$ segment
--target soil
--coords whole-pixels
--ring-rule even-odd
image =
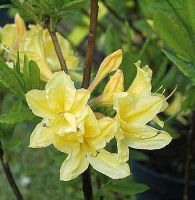
[[[151,169],[152,169],[161,174],[171,175],[172,176],[180,178],[184,176],[185,161],[186,153],[186,134],[181,134],[181,138],[173,140],[169,145],[162,149],[158,150],[148,151],[144,151],[144,153],[145,153],[149,156],[150,160],[148,163],[144,162],[144,165]],[[193,156],[191,166],[191,179],[195,180],[195,156]],[[193,149],[195,150],[195,145]],[[195,152],[192,154],[195,155]],[[182,132],[185,130],[181,130]]]

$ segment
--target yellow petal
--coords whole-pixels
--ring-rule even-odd
[[[101,130],[100,134],[96,135],[96,137],[94,137],[92,143],[93,145],[96,149],[97,150],[104,148],[106,145],[106,143],[110,142],[110,140],[114,138],[116,132],[118,127],[117,125],[117,121],[115,119],[107,117],[105,117],[98,120],[99,125],[101,129]]]
[[[6,24],[1,30],[0,28],[1,40],[2,45],[6,47],[7,48],[12,48],[13,50],[16,39],[16,28],[15,24]]]
[[[57,125],[58,128],[56,128],[57,135],[58,134],[62,136],[67,133],[73,132],[77,132],[77,126],[76,119],[75,115],[74,115],[70,113],[64,113],[63,116],[62,121],[59,123]]]
[[[113,179],[119,179],[124,178],[130,175],[130,171],[129,167],[127,163],[123,163],[119,162],[117,154],[111,153],[105,150],[101,150],[96,157],[90,157],[89,155],[88,159],[90,163],[93,167],[95,169],[101,173],[102,173],[108,176]]]
[[[68,181],[73,179],[77,177],[85,171],[88,167],[89,163],[86,158],[85,154],[79,149],[74,149],[76,150],[71,153],[70,153],[66,159],[63,163],[60,170],[60,180],[64,181]]]
[[[25,55],[31,60],[32,60],[36,61],[40,69],[41,77],[41,78],[43,81],[47,81],[51,78],[52,74],[51,70],[49,68],[47,63],[46,58],[45,52],[43,39],[42,35],[43,33],[42,29],[34,29],[27,32],[23,41],[20,46],[19,51],[20,51],[20,55]],[[16,51],[15,55],[17,53]]]
[[[117,110],[119,118],[123,121],[127,123],[131,123],[138,124],[138,123],[145,124],[154,119],[155,116],[161,111],[164,106],[165,101],[165,97],[163,95],[157,94],[153,94],[155,95],[148,95],[146,99],[146,97],[143,97],[137,98],[129,95],[124,97],[119,97],[116,102],[115,104],[116,104],[114,108]]]
[[[74,82],[71,80],[69,76],[62,71],[61,72],[57,72],[53,74],[52,79],[47,83],[45,88],[50,100],[50,106],[54,108],[55,108],[56,111],[62,112],[69,111],[69,110],[72,106],[73,105],[76,93],[76,90],[74,86]]]
[[[164,122],[161,120],[156,116],[155,116],[153,120],[153,121],[159,125],[159,126],[163,128],[164,126]]]
[[[118,158],[120,162],[127,162],[129,159],[129,148],[127,144],[125,142],[124,138],[125,138],[123,134],[122,134],[124,132],[120,129],[118,129],[116,136],[117,144],[118,154]],[[122,131],[122,133],[121,132]]]
[[[55,110],[51,109],[48,104],[48,98],[47,100],[45,91],[37,90],[35,89],[30,91],[26,94],[26,98],[28,105],[32,111],[35,115],[44,118],[53,118],[53,114],[55,113]]]
[[[14,46],[14,49],[18,49],[19,46],[21,41],[22,41],[26,32],[26,27],[23,19],[17,14],[15,16],[16,32],[16,38]]]
[[[54,139],[54,130],[51,128],[46,127],[47,121],[48,120],[43,120],[42,122],[38,124],[31,135],[30,139],[30,143],[29,147],[34,148],[40,148],[45,147],[53,143]]]
[[[101,137],[103,137],[107,143],[111,141],[110,140],[114,138],[115,133],[117,132],[117,127],[118,129],[117,121],[113,118],[105,117],[103,118],[102,118],[99,120],[98,121],[100,125],[101,129],[102,132]]]
[[[86,106],[89,99],[90,95],[89,91],[84,89],[78,89],[76,92],[76,93],[75,97],[74,102],[70,110],[70,112],[75,114],[81,112],[85,107]]]
[[[91,91],[93,91],[95,87],[99,84],[100,81],[104,79],[107,74],[113,71],[117,70],[120,65],[122,61],[122,50],[120,49],[116,51],[111,54],[105,58],[101,64],[96,76],[94,80],[90,86],[89,89]]]
[[[88,139],[86,140],[93,139],[101,133],[101,131],[98,121],[95,116],[95,115],[91,109],[92,108],[88,107],[88,114],[85,118],[84,121],[85,137],[86,138]]]
[[[109,81],[104,90],[103,95],[105,95],[103,96],[108,95],[108,93],[112,93],[123,92],[124,88],[124,76],[122,70],[118,69],[113,76],[112,75]]]
[[[151,81],[152,73],[151,69],[147,66],[146,66],[141,69],[140,67],[141,61],[139,61],[136,63],[135,64],[137,68],[137,74],[133,82],[127,91],[130,95],[137,96],[143,96],[151,93]]]
[[[127,145],[132,148],[139,149],[146,149],[151,150],[156,149],[160,149],[164,147],[170,143],[172,139],[172,137],[166,132],[162,130],[158,130],[149,126],[145,125],[141,126],[130,126],[123,132],[125,140],[124,138],[124,140]]]
[[[76,149],[80,149],[80,147],[79,138],[77,133],[67,133],[62,136],[55,134],[54,140],[53,143],[56,149],[57,149],[62,152],[69,154]]]
[[[113,105],[114,98],[114,94],[119,92],[123,92],[124,90],[124,78],[122,70],[118,69],[113,76],[112,75],[104,90],[102,95],[93,99],[91,102],[91,106],[93,107],[98,105],[101,104],[109,105]]]

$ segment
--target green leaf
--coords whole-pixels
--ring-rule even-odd
[[[195,66],[191,64],[184,61],[178,57],[167,51],[163,49],[162,51],[163,51],[170,61],[171,60],[178,68],[186,77],[190,78],[191,81],[195,82]]]
[[[141,161],[149,161],[149,157],[147,156],[148,155],[138,150],[135,150],[131,149],[131,159]]]
[[[23,110],[16,112],[11,112],[7,114],[4,114],[0,115],[0,123],[5,124],[14,124],[24,122],[22,121],[32,120],[34,117],[33,113],[28,109],[23,109]]]
[[[6,113],[17,113],[21,111],[24,105],[23,105],[22,101],[18,100],[14,100],[13,96],[9,95],[7,95],[3,98],[2,107],[1,112],[2,110],[3,114],[0,115],[1,116],[3,115],[4,117],[4,112],[6,111]],[[0,127],[4,137],[5,138],[9,140],[9,139],[12,135],[14,131],[16,124],[17,123],[2,123]],[[11,107],[10,109],[10,105],[12,105]],[[7,110],[8,108],[8,112]]]
[[[180,24],[182,23],[178,23],[178,21],[173,18],[169,17],[167,13],[163,12],[158,10],[155,14],[154,17],[154,25],[155,29],[162,39],[166,42],[169,47],[173,49],[176,53],[184,57],[189,60],[193,60],[195,57],[193,46],[191,39],[188,33],[185,28]]]
[[[35,63],[37,62],[32,61],[28,61],[28,60],[25,56],[24,61],[24,67],[23,72],[26,85],[27,92],[28,91],[29,91],[33,89],[40,89],[40,70],[37,64]]]
[[[183,110],[186,111],[189,109],[192,109],[194,112],[195,108],[195,85],[190,85],[187,89],[185,93],[186,98],[185,99],[182,108],[183,106]]]
[[[124,82],[125,90],[127,90],[128,89],[130,85],[133,81],[136,75],[136,68],[134,64],[137,60],[137,54],[136,54],[132,52],[128,52],[124,54],[122,62],[120,66],[120,70],[121,68],[124,74]]]
[[[87,2],[87,0],[73,0],[75,1],[71,1],[69,2],[64,4],[64,8],[65,8],[68,9],[66,8],[71,9],[76,9],[83,8],[83,4]]]
[[[163,79],[160,83],[158,89],[163,85],[163,87],[167,89],[170,88],[175,88],[177,84],[175,79],[177,71],[177,68],[174,66],[172,66],[166,74]]]
[[[109,26],[106,32],[105,39],[105,46],[106,54],[109,54],[118,49],[121,48],[121,44],[120,37],[118,32],[113,26]]]
[[[143,184],[137,183],[131,178],[126,178],[122,180],[117,180],[117,183],[115,180],[115,182],[113,181],[109,186],[108,184],[108,189],[112,191],[113,192],[115,192],[126,195],[131,195],[140,193],[144,192],[150,188],[147,185]]]
[[[154,77],[152,81],[153,89],[153,91],[155,91],[162,85],[161,82],[164,78],[165,74],[167,70],[168,65],[167,65],[169,61],[166,56],[164,59],[165,60],[163,60],[158,68],[158,71]]]
[[[15,64],[14,62],[14,68],[16,72],[20,73],[20,60],[19,51],[17,54],[17,59]]]
[[[14,94],[16,96],[20,98],[25,98],[24,93],[25,95],[24,88],[24,84],[23,80],[19,74],[12,69],[10,69],[6,63],[1,60],[0,61],[0,81],[4,87]]]
[[[127,41],[127,50],[128,52],[132,52],[132,43],[131,30],[128,22],[126,20],[125,23],[124,27],[126,35]]]
[[[193,32],[195,33],[195,1],[193,0],[186,0],[187,8],[188,18],[190,22],[191,27]]]

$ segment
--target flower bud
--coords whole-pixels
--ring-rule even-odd
[[[92,106],[96,106],[100,104],[113,105],[113,98],[114,93],[123,92],[124,90],[124,78],[122,70],[118,69],[113,76],[112,75],[104,90],[102,95],[93,99],[92,102]]]
[[[90,88],[88,88],[91,93],[95,88],[100,82],[100,81],[104,79],[107,74],[113,71],[117,70],[120,65],[122,61],[122,50],[120,49],[116,51],[111,54],[105,58],[101,64],[96,76],[94,80],[90,86],[88,87]]]

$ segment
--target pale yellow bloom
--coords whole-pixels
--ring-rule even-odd
[[[119,126],[118,131],[116,135],[118,149],[120,160],[124,161],[128,160],[128,147],[139,149],[147,149],[149,150],[162,148],[168,144],[169,144],[172,138],[168,133],[162,130],[158,130],[149,126],[147,123],[155,119],[158,123],[156,116],[159,112],[161,112],[167,107],[166,98],[161,94],[155,93],[151,93],[151,80],[152,72],[148,66],[141,69],[140,66],[140,62],[136,63],[137,70],[137,74],[133,82],[127,91],[116,94],[115,93],[114,108],[117,112],[116,116]]]
[[[45,90],[31,90],[26,94],[26,98],[29,106],[35,115],[39,116],[39,117],[43,118],[43,122],[37,126],[41,127],[44,122],[46,127],[50,127],[51,132],[57,132],[60,136],[68,132],[77,131],[77,121],[83,119],[84,115],[83,111],[86,105],[90,95],[88,91],[84,89],[80,89],[76,90],[73,82],[68,75],[61,71],[62,72],[57,72],[53,74],[52,78],[46,85]]]
[[[113,105],[114,95],[116,93],[123,92],[124,90],[124,78],[122,70],[118,69],[113,76],[111,76],[109,81],[106,86],[102,94],[102,95],[99,96],[94,98],[91,102],[91,106],[93,107],[98,105],[100,104],[109,105]]]
[[[47,29],[43,29],[40,25],[29,25],[29,30],[26,31],[25,23],[21,17],[16,13],[15,20],[15,24],[9,24],[4,26],[0,31],[2,42],[1,42],[3,47],[9,49],[11,59],[16,60],[18,51],[18,49],[20,53],[21,63],[23,62],[23,56],[26,55],[31,60],[36,61],[40,69],[41,77],[42,80],[47,82],[51,78],[53,73],[61,70],[59,61],[58,60],[52,40]],[[76,71],[79,61],[79,59],[74,53],[70,46],[69,42],[65,39],[57,32],[57,37],[64,57],[70,74],[73,79],[77,80],[81,80],[81,75]]]
[[[28,31],[24,40],[21,44],[19,50],[21,52],[22,52],[27,55],[29,59],[36,61],[40,69],[42,81],[43,80],[47,82],[51,77],[53,72],[60,71],[61,69],[60,64],[55,51],[52,40],[49,34],[48,30],[44,29],[44,31],[40,25],[30,25],[30,30]],[[77,77],[77,79],[81,79],[79,75],[77,75],[76,71],[75,71],[79,61],[78,57],[75,56],[67,40],[62,37],[59,33],[57,33],[57,37],[64,57],[65,58],[68,69],[71,76]]]
[[[104,117],[98,120],[96,118],[90,107],[86,106],[89,96],[89,92],[84,89],[80,89],[76,90],[73,83],[68,76],[63,72],[56,72],[46,86],[45,90],[32,90],[25,95],[29,106],[32,110],[34,114],[43,118],[42,122],[35,127],[30,139],[30,147],[35,148],[41,148],[52,144],[60,151],[68,154],[68,156],[61,166],[60,173],[60,179],[66,181],[70,180],[77,177],[87,169],[89,164],[90,164],[98,171],[114,179],[127,177],[130,173],[128,164],[119,162],[117,154],[113,154],[103,149],[106,145],[114,136],[117,129],[117,123],[115,119]]]
[[[94,80],[88,88],[91,93],[95,88],[106,76],[109,73],[117,70],[120,65],[122,61],[122,51],[123,50],[119,49],[108,56],[104,59],[99,68],[95,78]]]
[[[26,31],[25,23],[24,22],[22,18],[17,14],[15,16],[15,23],[13,24],[9,24],[5,25],[1,30],[0,28],[1,41],[2,45],[6,48],[10,48],[12,50],[18,49],[20,43],[24,38]]]

